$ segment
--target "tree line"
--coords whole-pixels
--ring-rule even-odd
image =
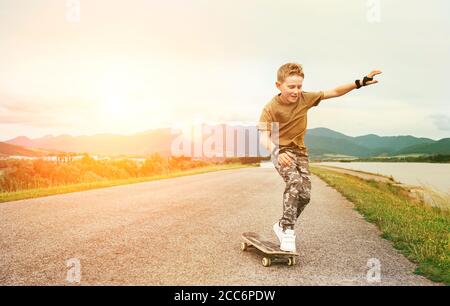
[[[206,166],[214,163],[201,160],[193,160],[189,157],[182,156],[166,158],[155,152],[141,163],[129,159],[113,160],[96,160],[87,154],[84,154],[82,158],[63,163],[59,163],[42,159],[28,160],[0,160],[0,192],[10,192],[28,189],[59,186],[68,184],[85,183],[107,180],[124,179],[169,174],[175,171],[186,170]]]

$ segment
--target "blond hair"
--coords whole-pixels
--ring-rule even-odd
[[[283,65],[278,69],[277,76],[277,81],[281,83],[285,81],[287,77],[292,75],[296,75],[300,76],[304,78],[303,68],[301,64],[295,63],[288,63]]]

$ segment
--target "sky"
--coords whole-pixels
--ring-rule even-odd
[[[203,0],[130,0],[126,1],[94,0],[0,0],[0,142],[22,135],[35,138],[50,134],[91,135],[99,133],[133,134],[155,128],[201,122],[256,123],[266,102],[279,92],[275,86],[277,69],[284,63],[295,62],[302,64],[305,75],[303,91],[328,90],[362,77],[375,69],[382,70],[378,84],[358,89],[338,98],[325,100],[308,112],[308,128],[326,127],[351,136],[374,134],[382,136],[410,135],[438,140],[450,136],[450,96],[448,76],[450,69],[450,2],[445,0],[422,1],[352,0],[343,1],[325,0],[304,1],[238,0],[219,1]]]

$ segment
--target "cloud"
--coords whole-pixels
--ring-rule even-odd
[[[7,113],[6,115],[0,114],[0,124],[20,124],[32,127],[60,127],[63,122],[60,122],[44,114],[39,115],[22,113],[20,114]]]
[[[34,127],[71,127],[76,126],[76,118],[82,118],[86,110],[83,104],[65,103],[55,101],[36,97],[27,97],[13,96],[4,94],[0,94],[0,124],[19,124]]]
[[[434,114],[436,115],[431,115],[430,118],[431,118],[438,129],[446,131],[450,131],[450,116],[445,115],[441,114]]]

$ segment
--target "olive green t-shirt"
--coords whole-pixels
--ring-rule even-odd
[[[304,143],[304,139],[307,127],[307,112],[312,106],[317,106],[324,96],[324,91],[310,92],[302,91],[297,101],[298,102],[287,104],[282,102],[279,94],[273,97],[271,101],[266,104],[261,114],[258,125],[258,130],[267,130],[272,132],[272,123],[278,123],[278,141],[280,146],[292,146],[298,148],[302,156],[308,156],[307,149]]]

